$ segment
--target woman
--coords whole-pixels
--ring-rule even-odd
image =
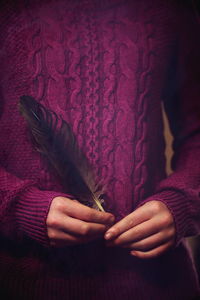
[[[1,123],[1,135],[2,145],[0,150],[1,172],[1,200],[0,204],[1,224],[0,280],[4,299],[191,299],[199,295],[199,286],[189,253],[184,244],[184,237],[199,234],[199,218],[200,138],[199,63],[199,29],[190,3],[182,4],[171,1],[137,1],[108,0],[28,1],[20,0],[3,2],[1,12],[1,76],[0,80],[2,100]],[[26,121],[21,116],[18,106],[19,98],[24,95],[32,96],[52,114],[56,113],[60,118],[70,124],[81,148],[92,166],[97,178],[107,187],[104,193],[104,207],[106,212],[101,212],[79,203],[75,196],[64,190],[57,176],[42,155],[35,150]],[[164,143],[161,105],[163,101],[174,137],[173,175],[167,177],[165,171]]]

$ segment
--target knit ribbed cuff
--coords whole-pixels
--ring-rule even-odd
[[[17,197],[16,201],[15,214],[18,230],[27,236],[45,246],[49,246],[49,240],[47,235],[47,231],[46,220],[52,200],[56,197],[61,196],[65,197],[72,198],[71,195],[64,194],[60,192],[48,191],[44,191],[40,190],[35,187],[30,187],[25,191]]]
[[[176,233],[175,246],[177,246],[186,235],[186,232],[190,232],[192,227],[190,216],[189,202],[185,195],[178,191],[170,190],[164,190],[160,192],[153,195],[142,201],[139,206],[143,205],[147,202],[152,201],[154,200],[163,202],[167,207],[171,213],[173,217],[175,226]]]

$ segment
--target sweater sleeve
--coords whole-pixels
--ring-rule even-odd
[[[8,172],[3,168],[0,167],[0,220],[1,218],[0,227],[0,234],[11,239],[22,239],[25,235],[45,246],[48,246],[48,239],[46,227],[46,220],[51,202],[56,196],[72,197],[60,192],[42,190],[38,189],[36,183],[32,180],[22,180]]]
[[[173,215],[176,228],[176,245],[185,237],[200,234],[200,86],[199,82],[200,76],[200,27],[197,18],[189,10],[183,12],[184,24],[181,20],[179,34],[177,38],[176,56],[173,60],[174,64],[170,66],[170,71],[168,75],[168,82],[164,94],[164,107],[169,120],[170,127],[174,138],[173,146],[174,154],[172,160],[172,166],[173,172],[170,176],[159,183],[156,189],[155,195],[149,197],[142,203],[152,200],[158,200],[164,202]]]

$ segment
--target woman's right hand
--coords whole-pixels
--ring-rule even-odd
[[[55,197],[52,201],[46,221],[47,227],[47,233],[50,240],[50,244],[56,247],[60,247],[79,244],[86,243],[104,236],[104,233],[113,225],[114,221],[114,217],[111,213],[101,212],[96,210],[88,207],[78,202],[78,201],[63,197]]]

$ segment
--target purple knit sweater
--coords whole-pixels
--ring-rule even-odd
[[[0,286],[4,299],[71,300],[102,300],[191,299],[198,295],[198,284],[189,253],[184,245],[183,237],[200,233],[200,115],[199,54],[200,48],[198,23],[189,9],[172,1],[152,0],[73,0],[11,1],[1,4],[0,15],[0,94],[0,135],[1,139],[0,160]],[[48,108],[54,111],[71,124],[80,146],[84,150],[98,177],[107,185],[106,196],[106,210],[112,212],[118,221],[146,201],[159,200],[165,203],[173,215],[176,228],[176,246],[158,258],[143,260],[130,256],[126,249],[106,248],[102,240],[87,245],[56,249],[49,247],[46,226],[46,219],[51,202],[55,196],[64,195],[57,178],[40,155],[33,147],[26,124],[18,110],[19,98],[23,95],[31,95]],[[174,137],[173,174],[166,178],[162,113],[161,105],[163,101]]]

